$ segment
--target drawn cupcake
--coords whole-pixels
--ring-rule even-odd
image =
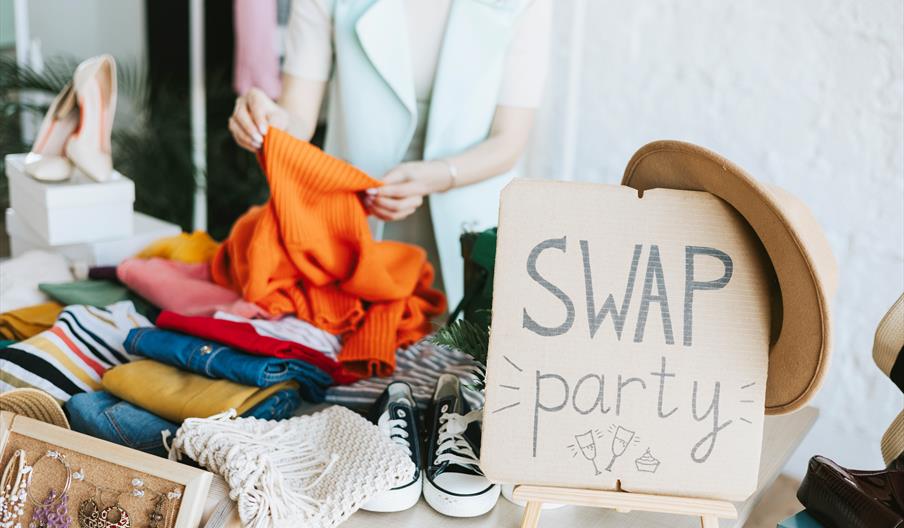
[[[649,448],[647,448],[643,455],[635,460],[635,464],[638,471],[641,472],[655,473],[660,465],[660,461],[654,457],[652,455]]]

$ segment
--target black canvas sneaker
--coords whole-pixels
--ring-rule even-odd
[[[438,380],[434,394],[429,417],[426,469],[426,478],[423,484],[424,498],[433,509],[445,515],[456,517],[472,517],[482,515],[490,511],[499,499],[500,487],[487,481],[479,467],[479,450],[481,438],[481,410],[472,410],[462,395],[459,378],[451,374],[444,374]]]
[[[409,455],[416,468],[410,480],[404,484],[389,490],[373,498],[363,505],[362,509],[374,512],[396,512],[409,509],[417,503],[421,493],[423,477],[417,407],[410,386],[404,382],[394,382],[389,384],[371,409],[368,418],[377,425],[382,433],[391,439]]]

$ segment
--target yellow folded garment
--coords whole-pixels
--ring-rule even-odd
[[[216,380],[152,360],[139,360],[112,368],[104,374],[102,384],[104,389],[115,396],[177,424],[191,417],[207,417],[234,408],[240,416],[276,392],[285,389],[298,389],[299,385],[293,381],[283,382],[267,388],[252,387],[225,380]]]
[[[188,263],[209,263],[220,245],[204,231],[196,231],[190,234],[186,233],[160,239],[145,247],[136,257],[141,258],[151,258],[156,257]]]
[[[13,310],[0,314],[0,338],[15,341],[22,341],[50,328],[55,322],[64,307],[57,302],[49,302]]]

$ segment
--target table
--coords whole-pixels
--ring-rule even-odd
[[[818,409],[807,407],[793,414],[781,416],[770,416],[765,418],[763,446],[757,489],[747,501],[735,503],[738,513],[738,520],[721,520],[720,528],[742,528],[754,507],[763,493],[776,479],[790,456],[800,444],[818,417]],[[447,517],[435,512],[422,499],[416,506],[406,511],[397,513],[375,513],[359,511],[342,524],[342,528],[515,528],[519,527],[523,509],[501,497],[495,508],[488,514],[477,518],[465,519]],[[569,506],[554,510],[543,510],[540,522],[540,528],[580,527],[587,528],[699,528],[699,518],[638,512],[620,513],[610,510]],[[225,494],[225,486],[221,479],[216,479],[208,500],[208,509],[217,503]],[[240,526],[236,519],[229,526]]]

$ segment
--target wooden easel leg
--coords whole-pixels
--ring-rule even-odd
[[[535,528],[538,526],[542,503],[535,501],[528,501],[526,505],[522,519],[521,528]]]
[[[702,515],[701,518],[701,528],[719,528],[719,521],[717,516],[711,515]]]

